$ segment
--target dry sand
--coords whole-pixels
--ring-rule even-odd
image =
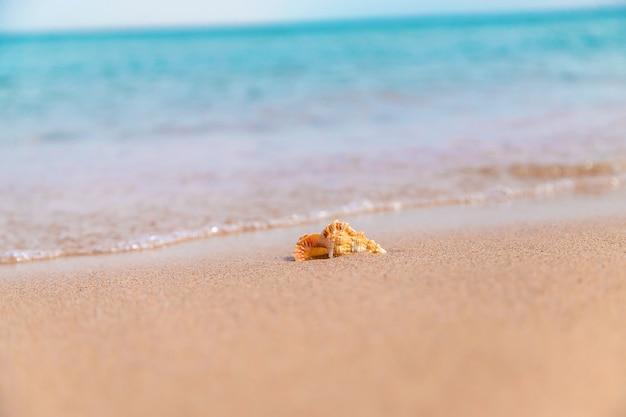
[[[380,220],[365,231],[389,250],[387,255],[361,254],[327,260],[298,263],[285,260],[300,230],[225,238],[220,242],[195,242],[159,251],[122,255],[69,259],[0,268],[0,413],[1,417],[54,416],[610,416],[626,416],[626,218],[615,216],[598,220],[530,222],[473,229],[436,230],[420,233],[399,227],[382,230]]]

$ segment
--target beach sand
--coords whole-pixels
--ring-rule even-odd
[[[626,416],[626,217],[617,215],[550,218],[493,222],[470,228],[460,227],[451,216],[447,227],[403,226],[412,213],[355,218],[350,222],[388,249],[387,255],[360,254],[332,259],[298,263],[288,260],[299,233],[317,231],[318,225],[186,243],[159,251],[69,259],[0,267],[0,413],[1,417],[54,416],[593,416]]]

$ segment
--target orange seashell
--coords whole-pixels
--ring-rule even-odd
[[[294,257],[296,261],[301,261],[318,258],[324,258],[328,257],[329,251],[326,245],[321,242],[321,236],[318,234],[306,234],[301,236],[294,249]]]
[[[383,254],[387,252],[378,244],[374,241],[367,238],[363,232],[357,232],[346,222],[335,221],[325,227],[321,234],[302,235],[296,245],[294,252],[294,257],[297,261],[301,261],[314,258],[326,257],[330,258],[356,252],[367,252]]]

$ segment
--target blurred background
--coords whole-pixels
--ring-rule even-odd
[[[0,0],[0,263],[152,248],[188,239],[304,223],[340,216],[446,205],[466,205],[572,194],[590,197],[622,187],[626,170],[626,7],[620,2],[572,0],[467,3],[459,1],[266,1],[262,6],[250,0],[233,0],[228,2],[120,0],[103,2],[71,0]]]
[[[115,28],[161,27],[172,26],[200,26],[262,24],[282,22],[346,19],[414,17],[426,15],[472,14],[556,10],[625,5],[621,0],[537,0],[500,2],[495,0],[484,0],[480,4],[458,0],[426,0],[420,1],[398,0],[347,0],[339,2],[328,0],[267,0],[260,4],[251,0],[234,0],[227,2],[193,0],[165,1],[131,0],[112,0],[105,3],[94,0],[3,0],[1,4],[0,28],[4,31],[38,31]]]

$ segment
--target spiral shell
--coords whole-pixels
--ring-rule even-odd
[[[351,253],[362,252],[367,252],[383,254],[387,252],[378,244],[374,241],[367,238],[363,232],[357,232],[346,222],[335,221],[325,227],[321,234],[309,234],[301,236],[294,250],[294,257],[296,261],[302,261],[310,259],[328,257],[339,256]]]
[[[294,257],[296,261],[302,261],[311,259],[328,257],[329,251],[327,247],[320,242],[321,234],[306,234],[301,236],[294,249]]]

